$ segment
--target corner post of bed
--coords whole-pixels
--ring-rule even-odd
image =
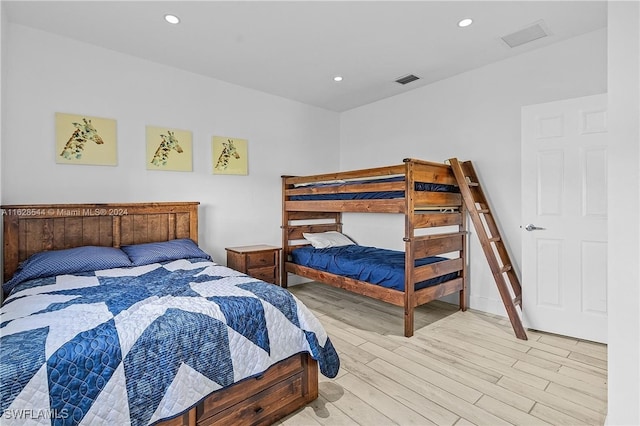
[[[286,207],[286,198],[287,200],[286,192],[287,186],[286,179],[292,176],[283,175],[281,176],[282,182],[282,223],[281,227],[282,233],[282,254],[279,267],[281,276],[280,279],[280,286],[284,288],[288,288],[288,273],[286,269],[286,262],[287,262],[290,250],[289,245],[289,234],[288,230],[289,224],[289,213]]]
[[[404,294],[404,333],[405,337],[411,337],[414,333],[414,309],[416,304],[414,295],[415,287],[415,247],[413,243],[415,226],[414,219],[415,202],[414,197],[414,162],[410,159],[405,159],[405,235],[403,239],[405,243],[405,271]]]
[[[3,283],[9,280],[17,269],[20,260],[18,255],[19,249],[19,216],[15,215],[6,214],[3,207],[3,260]]]
[[[190,216],[189,231],[190,239],[194,241],[197,245],[198,241],[198,214],[199,202],[190,204],[189,208],[190,212]]]
[[[319,394],[318,369],[318,362],[311,357],[312,356],[308,355],[303,355],[303,364],[305,367],[303,371],[305,376],[303,378],[303,394],[305,398],[306,403],[309,403],[313,401],[318,398]]]

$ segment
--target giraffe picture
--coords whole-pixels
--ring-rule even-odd
[[[162,127],[146,126],[146,169],[151,170],[192,171],[192,136],[190,131]]]
[[[248,175],[248,155],[247,140],[237,138],[214,136],[212,140],[212,156],[213,174],[225,174]]]
[[[55,113],[56,137],[56,162],[63,164],[108,165],[117,165],[116,135],[116,121],[111,119],[64,113]]]

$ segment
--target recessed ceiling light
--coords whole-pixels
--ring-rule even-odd
[[[461,27],[465,27],[470,26],[473,22],[473,20],[469,18],[464,18],[466,19],[463,19],[458,22],[458,26]]]
[[[339,82],[343,80],[343,77],[341,76],[335,76],[333,79],[334,81]]]
[[[170,14],[166,14],[164,17],[165,20],[169,23],[173,24],[177,24],[181,21],[180,20],[177,16]]]

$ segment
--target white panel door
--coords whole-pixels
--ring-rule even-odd
[[[522,268],[523,322],[528,328],[606,343],[607,334],[607,98],[605,94],[522,107],[522,113]]]

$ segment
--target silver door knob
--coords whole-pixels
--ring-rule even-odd
[[[527,226],[526,224],[525,230],[530,231],[540,230],[544,230],[547,228],[539,227],[538,227],[532,224],[528,224]]]

